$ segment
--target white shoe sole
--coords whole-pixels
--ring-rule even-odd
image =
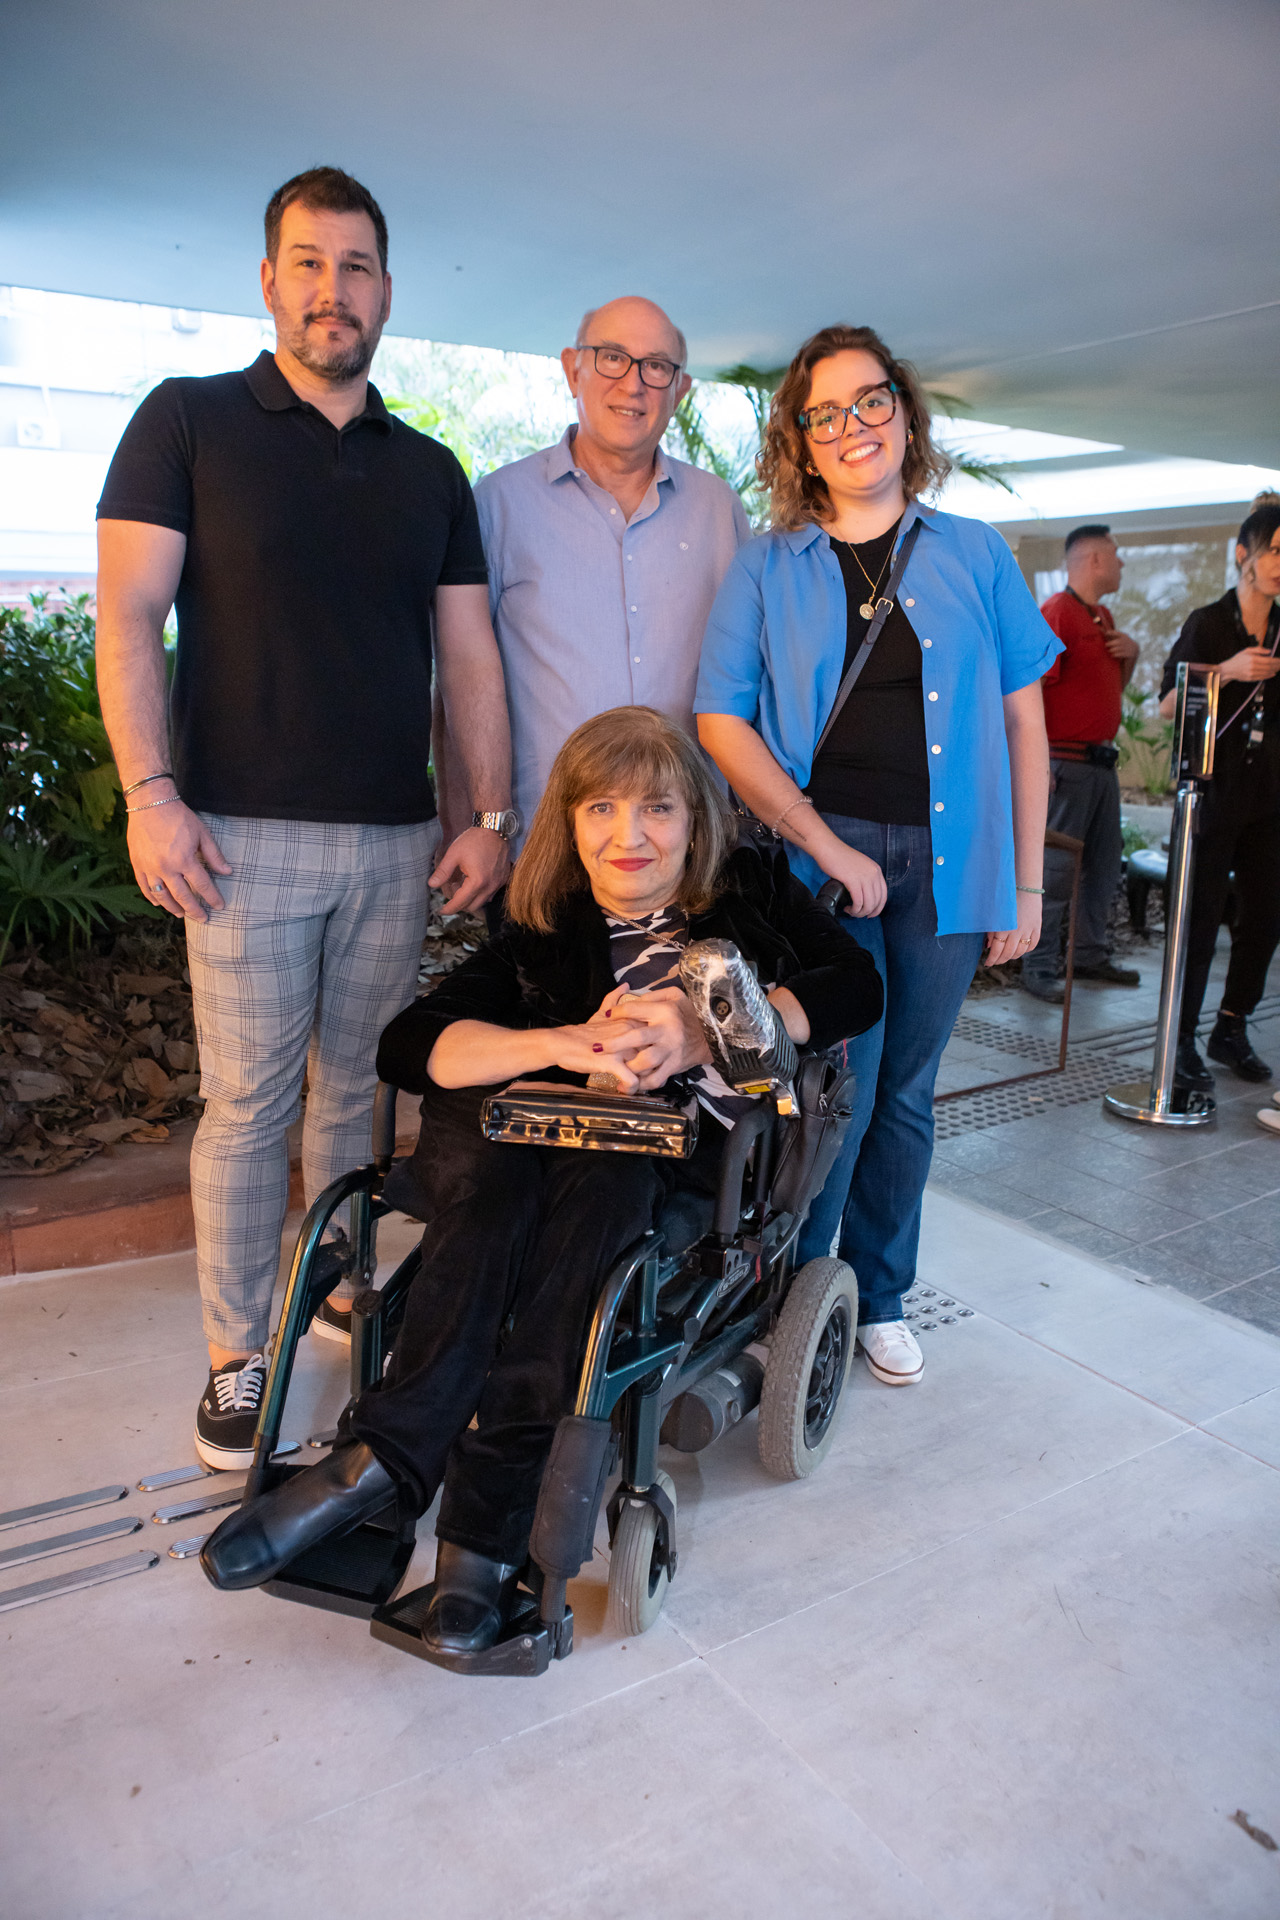
[[[346,1316],[348,1324],[345,1329],[336,1327],[322,1320],[318,1314],[313,1320],[310,1329],[311,1333],[323,1339],[349,1347],[351,1342],[350,1325],[349,1327],[350,1315]]]
[[[879,1366],[859,1341],[857,1350],[861,1353],[869,1370],[876,1379],[882,1383],[893,1387],[912,1385],[918,1383],[923,1374],[923,1360],[918,1368],[910,1373],[891,1372]]]
[[[1280,1116],[1273,1116],[1262,1109],[1255,1116],[1255,1123],[1259,1128],[1273,1137],[1280,1137]]]
[[[254,1449],[235,1449],[219,1447],[203,1438],[197,1430],[194,1435],[194,1443],[198,1458],[213,1471],[225,1471],[252,1466]]]

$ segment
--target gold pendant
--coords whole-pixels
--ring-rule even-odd
[[[874,606],[869,602],[864,602],[859,608],[860,615],[864,620],[869,621],[873,618],[874,612]]]

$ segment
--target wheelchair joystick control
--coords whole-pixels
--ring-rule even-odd
[[[749,965],[732,943],[718,938],[692,942],[680,956],[680,978],[706,1036],[714,1064],[725,1081],[741,1094],[774,1096],[779,1114],[790,1115],[796,1111],[795,1081],[799,1066],[796,1048]]]

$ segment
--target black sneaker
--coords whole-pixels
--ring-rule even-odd
[[[266,1358],[260,1351],[238,1366],[234,1363],[212,1370],[196,1415],[195,1444],[199,1460],[216,1471],[249,1466],[253,1461],[255,1435],[266,1374]]]
[[[314,1315],[310,1330],[319,1337],[350,1346],[352,1317],[350,1307],[344,1312],[338,1310],[331,1299],[326,1299]]]
[[[1209,1071],[1199,1054],[1193,1037],[1181,1037],[1177,1043],[1174,1083],[1177,1087],[1207,1091],[1214,1087],[1214,1077]]]
[[[1242,1016],[1225,1020],[1220,1013],[1205,1048],[1211,1059],[1232,1069],[1239,1077],[1251,1082],[1260,1082],[1272,1078],[1272,1069],[1260,1059],[1248,1039],[1246,1025]]]
[[[1105,962],[1092,966],[1077,966],[1074,971],[1074,979],[1085,980],[1130,988],[1140,986],[1141,974],[1137,969],[1119,966],[1109,958]]]

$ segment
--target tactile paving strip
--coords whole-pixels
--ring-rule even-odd
[[[956,1020],[952,1037],[960,1039],[1045,1066],[1056,1065],[1059,1057],[1059,1042],[1024,1032],[1015,1028],[962,1013]]]
[[[940,1142],[1016,1120],[1033,1117],[1051,1107],[1068,1107],[1096,1100],[1112,1085],[1139,1076],[1148,1069],[1155,1036],[1154,1023],[1138,1024],[1128,1032],[1107,1034],[1101,1041],[1083,1041],[1062,1072],[1012,1085],[981,1089],[935,1107],[935,1139]],[[962,1014],[956,1023],[956,1034],[980,1044],[998,1045],[1004,1053],[1014,1052],[1013,1034],[1006,1041],[1004,1029]],[[1273,1049],[1269,1028],[1280,1019],[1280,996],[1269,996],[1261,1004],[1250,1025],[1263,1028]],[[1208,1020],[1201,1028],[1202,1039],[1213,1023]],[[991,1031],[1001,1036],[998,1042],[986,1038]],[[1033,1036],[1023,1036],[1028,1046],[1035,1044]]]
[[[941,1290],[923,1286],[918,1283],[904,1296],[904,1319],[917,1335],[957,1324],[965,1318],[974,1317],[974,1310],[956,1300]]]

